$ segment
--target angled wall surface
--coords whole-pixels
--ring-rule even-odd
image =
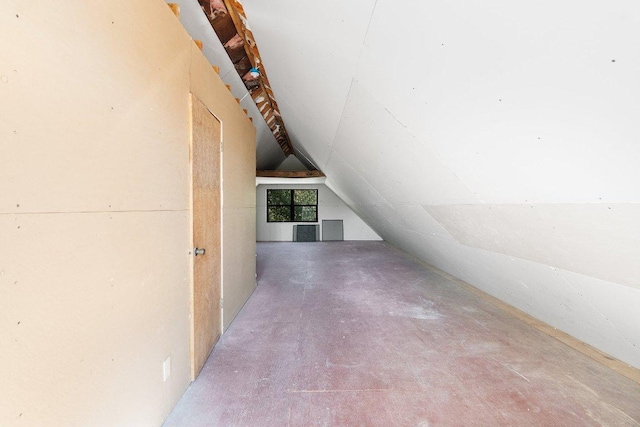
[[[328,177],[327,184],[386,240],[522,310],[634,366],[640,367],[640,178],[640,128],[637,121],[640,116],[640,5],[632,0],[541,2],[533,4],[505,1],[488,4],[469,1],[362,0],[354,2],[329,1],[320,3],[243,1],[291,137]]]
[[[276,170],[281,171],[303,171],[308,170],[306,166],[294,155],[290,155],[278,166]]]
[[[189,310],[191,266],[189,123],[189,92],[193,92],[223,122],[224,155],[224,293],[231,296],[225,321],[237,311],[255,284],[254,252],[255,238],[254,130],[244,113],[163,1],[143,0],[134,2],[97,2],[71,1],[49,6],[26,1],[11,1],[0,15],[0,163],[0,344],[0,425],[159,425],[189,384]],[[163,382],[163,362],[171,356],[171,376]]]

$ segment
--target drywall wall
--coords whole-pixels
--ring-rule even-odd
[[[231,86],[233,95],[240,100],[241,107],[248,110],[248,114],[253,120],[256,131],[256,151],[253,156],[260,160],[257,165],[259,169],[274,169],[285,157],[280,147],[243,83],[226,51],[209,22],[197,0],[167,0],[167,3],[178,4],[180,12],[179,19],[192,38],[203,42],[203,53],[210,63],[219,67],[219,73],[223,81]]]
[[[636,367],[640,367],[640,231],[637,218],[640,199],[640,128],[636,125],[640,109],[640,52],[640,4],[630,0],[616,0],[606,3],[576,1],[526,3],[501,1],[495,3],[394,0],[331,1],[316,5],[244,0],[244,5],[292,140],[327,176],[326,184],[386,240],[522,310]],[[283,25],[271,25],[276,16]]]
[[[381,240],[380,236],[376,233],[327,187],[321,184],[297,184],[281,185],[258,185],[256,193],[257,225],[257,241],[293,241],[293,223],[267,223],[267,209],[266,205],[267,197],[267,189],[318,189],[318,222],[322,228],[322,219],[343,219],[344,240]]]
[[[294,155],[289,155],[277,168],[278,171],[304,171],[308,170],[306,166]]]
[[[143,0],[131,3],[70,1],[49,6],[20,0],[6,5],[0,17],[0,162],[0,233],[3,237],[0,246],[0,425],[132,425],[159,425],[189,384],[189,309],[191,270],[189,94],[192,90],[223,123],[223,138],[231,146],[230,153],[255,150],[251,124],[164,2],[157,0]],[[235,286],[237,275],[251,276],[240,295],[256,283],[251,271],[252,254],[243,272],[234,272],[239,262],[226,262],[224,289]],[[242,223],[234,217],[233,227],[247,229],[233,236],[249,248],[255,243],[254,216]],[[249,211],[255,203],[254,171],[242,180]],[[163,382],[163,362],[170,357],[171,376]],[[222,257],[247,255],[226,246]],[[234,161],[225,155],[222,162],[231,163],[231,172],[225,178],[241,178],[233,172]],[[231,192],[239,187],[226,183],[222,191]]]
[[[255,218],[256,212],[255,197],[256,143],[255,145],[256,132],[241,108],[234,107],[228,102],[235,101],[220,79],[210,79],[211,66],[202,55],[194,55],[191,71],[193,79],[192,92],[207,105],[217,106],[224,104],[225,108],[209,108],[222,122],[222,182],[223,198],[222,205],[223,213],[222,217],[223,259],[222,271],[223,285],[223,327],[226,329],[256,287],[255,256]],[[226,99],[227,103],[221,104],[220,99]]]

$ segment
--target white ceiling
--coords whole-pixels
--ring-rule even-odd
[[[327,185],[384,238],[420,258],[629,363],[640,368],[640,223],[638,216],[640,192],[640,3],[632,0],[523,2],[500,0],[489,3],[470,0],[445,1],[389,0],[318,1],[300,0],[242,0],[290,137],[300,157],[307,157],[327,175]]]

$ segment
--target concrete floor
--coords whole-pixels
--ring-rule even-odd
[[[423,266],[391,246],[381,242],[348,242],[340,243],[258,243],[258,288],[214,349],[198,380],[194,382],[166,421],[165,426],[474,426],[640,426],[640,385],[603,366],[511,316]]]

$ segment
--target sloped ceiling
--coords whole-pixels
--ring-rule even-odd
[[[631,0],[593,1],[496,2],[391,0],[318,1],[300,0],[242,0],[294,146],[327,175],[327,184],[384,238],[437,267],[630,364],[640,368],[640,79],[640,3]]]
[[[242,108],[247,110],[249,117],[251,117],[256,128],[257,164],[257,169],[274,169],[286,158],[283,153],[271,130],[265,121],[237,72],[223,45],[220,41],[197,0],[171,0],[167,2],[178,5],[178,18],[194,40],[202,41],[202,52],[212,65],[216,66],[223,81],[229,86],[232,93],[239,100]]]

